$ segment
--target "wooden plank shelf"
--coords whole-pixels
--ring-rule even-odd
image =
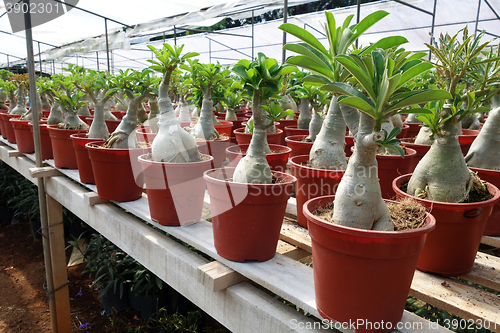
[[[58,169],[65,177],[45,178],[46,193],[137,260],[167,283],[232,331],[237,332],[323,332],[323,327],[318,325],[321,319],[315,305],[312,267],[296,261],[310,255],[311,249],[309,234],[294,221],[292,211],[294,200],[290,200],[286,218],[283,225],[280,246],[274,259],[261,263],[253,262],[241,263],[233,262],[220,257],[215,250],[211,223],[205,220],[188,226],[176,227],[160,226],[150,218],[146,193],[137,201],[122,203],[98,201],[95,185],[83,184],[79,182],[78,170]],[[446,328],[436,325],[405,310],[399,332],[449,332]],[[29,168],[34,167],[34,155],[28,154],[19,158],[9,157],[7,151],[16,148],[0,139],[0,158],[30,180]],[[192,246],[216,261],[207,260],[164,234],[170,235]],[[314,317],[308,317],[274,298],[268,291],[292,303]],[[487,280],[488,275],[484,272],[475,274]],[[477,317],[490,319],[489,314]],[[52,159],[46,163],[54,168]]]

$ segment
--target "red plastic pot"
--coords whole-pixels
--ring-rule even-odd
[[[233,123],[230,121],[220,120],[218,121],[222,124],[218,125],[214,125],[215,128],[219,134],[219,135],[228,137],[229,138],[230,138],[232,133]]]
[[[41,152],[42,156],[42,160],[46,160],[54,158],[53,157],[52,144],[47,125],[47,121],[40,121],[39,123],[40,135]],[[29,128],[30,126],[30,131],[33,132],[33,123],[30,121],[28,124]]]
[[[136,134],[138,142],[143,142],[148,141],[146,142],[152,143],[157,134],[158,133],[151,133],[149,128],[145,129],[146,128],[137,128],[136,130]]]
[[[500,236],[500,200],[494,204],[492,213],[488,219],[483,234],[490,236]],[[469,169],[477,173],[479,177],[483,180],[488,182],[492,184],[498,188],[500,188],[500,171],[469,167]]]
[[[54,162],[56,167],[59,168],[77,169],[78,167],[75,150],[74,149],[72,140],[70,136],[77,133],[86,133],[86,130],[80,130],[58,129],[57,126],[59,125],[49,125],[47,126],[51,140]]]
[[[402,138],[415,138],[420,130],[421,126],[424,123],[405,123],[405,126],[408,126],[408,129],[405,134]]]
[[[488,183],[489,192],[494,195],[493,199],[475,203],[449,203],[432,201],[418,198],[409,195],[400,189],[402,183],[410,178],[411,174],[397,177],[393,182],[393,188],[398,197],[410,197],[427,207],[436,220],[436,228],[428,237],[426,244],[419,257],[417,268],[422,271],[436,273],[445,276],[460,276],[466,274],[472,269],[485,227],[487,221],[492,212],[494,206],[500,197],[500,191],[493,185]]]
[[[231,121],[233,124],[231,131],[230,143],[237,144],[236,138],[234,135],[234,130],[245,126],[241,123],[247,122],[249,118],[245,117],[237,117],[237,120],[231,120]],[[224,117],[218,117],[219,121],[224,120]]]
[[[297,126],[297,119],[280,119],[279,121],[279,125],[276,126],[277,128],[283,130],[285,133],[285,129],[286,127]],[[286,140],[285,142],[286,135],[281,136],[281,140],[280,145],[286,146]]]
[[[309,129],[298,129],[297,126],[288,126],[284,128],[285,137],[300,135],[304,135],[308,136],[309,134]]]
[[[286,170],[286,166],[291,148],[285,146],[277,145],[269,145],[271,151],[278,153],[267,154],[266,159],[272,171],[285,172]],[[231,166],[236,167],[238,163],[246,154],[249,144],[245,145],[237,145],[226,148],[226,152]]]
[[[119,120],[120,120],[125,116],[126,112],[127,111],[111,111],[112,114]]]
[[[289,162],[290,166],[290,173],[297,178],[296,188],[295,189],[298,224],[307,229],[307,219],[302,210],[304,203],[310,199],[328,195],[334,195],[341,180],[346,170],[332,170],[312,168],[302,164],[309,161],[309,155],[302,155],[291,158]]]
[[[27,120],[19,120],[16,118],[11,118],[10,121],[14,131],[18,151],[22,153],[32,153],[35,151],[33,134],[30,130],[28,123],[30,122]]]
[[[462,152],[464,156],[466,155],[471,145],[477,136],[479,134],[480,130],[474,130],[462,129],[462,135],[459,135],[458,140],[460,144]]]
[[[249,144],[251,140],[252,134],[250,133],[244,133],[244,128],[240,128],[235,130],[234,130],[233,134],[234,133],[239,146],[240,145]],[[279,145],[281,141],[281,136],[283,135],[283,131],[279,129],[277,129],[277,133],[267,133],[267,140],[268,144],[275,144]]]
[[[416,154],[412,160],[411,163],[408,173],[412,173],[415,169],[417,165],[422,158],[429,150],[431,146],[432,145],[427,145],[411,143],[408,142],[404,139],[402,139],[402,144],[408,148],[412,149],[416,151]]]
[[[352,154],[352,149],[354,146],[354,137],[346,135],[345,138],[346,146],[345,144],[344,151],[347,157],[350,157]]]
[[[77,133],[70,136],[72,140],[75,151],[79,173],[81,183],[95,184],[94,174],[93,172],[92,165],[90,160],[88,151],[85,145],[90,142],[93,142],[97,144],[101,144],[106,141],[103,139],[97,139],[87,138],[87,133]]]
[[[144,182],[144,178],[141,167],[138,161],[138,157],[148,152],[149,149],[145,148],[119,149],[98,147],[91,142],[86,144],[93,169],[95,182],[97,189],[98,195],[101,200],[112,200],[120,202],[133,201],[141,198]]]
[[[0,110],[0,134],[2,134],[2,135],[6,140],[6,136],[5,132],[3,118],[2,120],[1,114],[7,114],[8,110]]]
[[[378,165],[378,174],[382,197],[385,199],[391,199],[395,198],[396,194],[392,188],[392,183],[394,179],[402,175],[410,173],[410,167],[412,166],[413,160],[417,153],[414,149],[405,147],[405,157],[403,158],[398,155],[377,155],[376,157]]]
[[[401,132],[397,135],[397,138],[405,138],[409,129],[409,125],[405,124],[404,123],[402,130],[401,128]]]
[[[47,108],[46,109],[42,109],[42,115],[47,118],[49,117],[51,109]]]
[[[291,148],[291,153],[290,151],[289,158],[290,158],[301,155],[309,155],[309,153],[312,147],[314,142],[307,142],[301,141],[307,137],[307,135],[297,135],[299,136],[294,136],[286,137],[285,139],[287,146]]]
[[[226,149],[229,145],[229,138],[222,140],[205,141],[203,140],[197,140],[196,143],[200,152],[200,153],[212,156],[213,158],[213,168],[217,168],[222,166],[222,164],[226,157]]]
[[[105,122],[107,126],[109,133],[113,133],[121,122],[121,120],[105,120]]]
[[[156,221],[161,225],[172,226],[179,226],[191,222],[198,222],[201,218],[204,200],[204,195],[206,183],[203,177],[203,173],[212,167],[212,163],[213,157],[209,155],[207,160],[198,162],[188,163],[170,163],[156,162],[149,160],[146,154],[139,156],[138,160],[141,165],[143,171],[147,194],[151,218]]]
[[[2,119],[4,123],[3,132],[1,133],[5,133],[4,138],[8,139],[9,144],[10,143],[16,144],[16,140],[15,136],[14,129],[10,121],[11,118],[19,118],[22,116],[20,115],[5,114],[1,113],[0,116]]]
[[[220,256],[229,260],[242,262],[247,261],[263,261],[271,259],[275,254],[287,203],[296,181],[295,177],[284,173],[276,172],[272,174],[282,182],[274,184],[256,184],[236,183],[228,181],[233,175],[234,168],[207,170],[204,174],[210,198],[215,249]]]
[[[355,332],[392,332],[402,317],[420,251],[424,246],[428,233],[434,229],[436,223],[432,215],[427,214],[427,225],[419,229],[407,231],[377,231],[351,228],[329,223],[316,217],[311,212],[334,201],[334,196],[326,196],[309,200],[304,205],[304,213],[308,220],[312,246],[314,283],[317,309],[323,318],[344,323],[355,323]]]

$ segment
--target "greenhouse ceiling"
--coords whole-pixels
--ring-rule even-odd
[[[105,1],[81,0],[77,6],[109,18],[108,24],[111,69],[114,73],[119,69],[129,68],[142,69],[150,64],[146,61],[153,56],[147,45],[151,34],[171,33],[175,25],[179,29],[213,25],[224,17],[241,18],[250,17],[253,9],[255,15],[282,7],[283,1],[269,1],[265,0],[246,2],[240,0],[230,3],[214,0],[199,3],[195,0],[189,2],[189,6],[182,2],[155,0],[146,1],[147,6],[137,6],[137,1],[123,0],[119,1],[109,0]],[[486,30],[485,41],[500,35],[500,0],[403,0],[409,6],[397,1],[387,0],[361,5],[361,17],[382,8],[391,14],[371,28],[359,41],[359,45],[366,45],[388,35],[402,35],[410,41],[405,47],[411,51],[426,50],[424,43],[429,43],[435,3],[435,36],[444,32],[454,33],[468,24],[470,32],[475,30],[477,17],[477,30]],[[45,42],[34,46],[36,54],[40,46],[41,56],[35,55],[35,61],[42,59],[42,70],[49,73],[60,72],[65,63],[77,63],[91,69],[106,69],[106,47],[103,18],[78,10],[72,10],[59,18],[33,29],[34,41]],[[224,30],[225,33],[204,33],[177,38],[175,43],[185,45],[184,51],[200,52],[200,62],[219,62],[223,64],[233,64],[241,58],[250,59],[260,51],[281,61],[283,36],[278,27],[283,20],[277,20]],[[6,54],[11,54],[10,63],[23,63],[26,56],[26,45],[23,32],[14,35],[0,34],[0,41],[3,46],[0,55],[0,63],[7,64]],[[325,43],[326,39],[323,33],[324,12],[317,12],[290,17],[288,21],[305,28]],[[349,15],[357,12],[356,6],[332,10],[338,23]],[[8,19],[5,15],[0,20],[0,31],[11,32]],[[289,0],[289,6],[310,2],[306,0]],[[291,36],[287,36],[287,42],[297,41]],[[162,40],[152,43],[160,46]],[[131,26],[125,29],[120,23]],[[174,39],[166,40],[174,44]]]

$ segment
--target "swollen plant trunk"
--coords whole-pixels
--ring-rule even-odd
[[[42,106],[42,102],[39,94],[37,92],[36,95],[35,101],[38,111],[38,118],[39,120],[42,118],[42,114],[41,110]],[[32,108],[31,108],[19,118],[22,120],[33,120]]]
[[[264,128],[264,126],[261,108],[254,108],[253,113],[254,119],[254,128],[251,140],[245,156],[238,162],[233,175],[233,181],[239,183],[270,184],[272,181],[272,176],[270,168],[266,158],[267,134]],[[254,90],[252,101],[252,105],[260,105],[261,101],[260,97],[261,91],[260,90]]]
[[[139,105],[137,115],[137,120],[138,124],[142,124],[148,120],[148,115],[145,109],[145,107],[144,103],[141,102]]]
[[[124,92],[119,92],[118,95],[119,101],[117,98],[117,102],[115,105],[115,110],[118,111],[127,111],[128,98],[124,100]],[[124,101],[126,105],[125,106],[120,103],[119,100],[120,100]]]
[[[62,123],[59,123],[59,128],[68,129],[83,130],[87,130],[89,127],[86,123],[79,118],[76,111],[71,109],[72,108],[61,107],[64,115],[64,119]]]
[[[404,126],[404,124],[400,115],[398,114],[391,116],[390,120],[394,126],[395,127],[400,127],[402,130]]]
[[[226,111],[225,120],[228,121],[237,120],[237,116],[234,108],[228,108]]]
[[[286,94],[281,97],[280,105],[283,111],[285,111],[289,109],[293,110],[294,114],[290,115],[287,116],[286,119],[294,119],[294,115],[297,111],[297,105],[294,100],[290,95]]]
[[[417,114],[415,114],[411,113],[413,114],[408,114],[407,118],[405,119],[405,123],[421,123],[421,121],[417,119]]]
[[[358,130],[360,114],[360,112],[356,109],[352,107],[345,105],[341,104],[340,107],[343,117],[344,120],[349,130],[350,137],[351,136],[356,137]]]
[[[200,116],[200,110],[196,105],[191,113],[191,117],[196,118]]]
[[[337,189],[334,201],[333,223],[345,226],[369,230],[379,230],[390,231],[394,230],[393,222],[388,209],[382,198],[381,193],[378,176],[378,168],[376,159],[376,155],[378,147],[377,140],[383,139],[383,135],[379,132],[373,132],[374,126],[374,120],[368,115],[361,113],[360,118],[359,130],[355,143],[355,149],[350,159],[343,177]]]
[[[11,114],[16,115],[22,115],[28,111],[25,106],[25,90],[24,88],[21,84],[20,86],[17,93],[17,105],[10,112]]]
[[[62,114],[61,106],[55,103],[52,105],[49,116],[47,120],[47,124],[50,125],[55,125],[60,123],[64,121],[63,112]]]
[[[191,122],[191,118],[190,114],[189,107],[188,103],[183,99],[181,99],[181,100],[178,107],[177,106],[177,110],[179,110],[179,119],[181,123],[187,123]]]
[[[415,144],[430,145],[432,145],[433,140],[431,140],[431,138],[432,132],[430,128],[426,127],[421,127],[415,140]]]
[[[489,112],[489,116],[486,120],[482,129],[472,144],[465,158],[465,160],[468,166],[478,168],[494,170],[500,171],[500,94],[496,94],[491,101],[491,105],[493,109]]]
[[[7,97],[7,93],[2,89],[0,89],[0,110],[8,110],[8,108],[6,104],[5,104]]]
[[[138,122],[137,117],[139,110],[140,105],[145,96],[141,95],[133,98],[130,101],[126,115],[122,119],[115,131],[111,134],[106,143],[106,145],[112,148],[126,149],[129,148],[137,148],[137,138],[135,132]]]
[[[301,98],[300,101],[299,109],[300,111],[297,123],[297,128],[300,129],[307,129],[309,128],[309,124],[311,120],[312,116],[311,115],[309,102],[307,98]]]
[[[10,91],[9,96],[10,103],[8,111],[9,114],[11,114],[13,110],[17,107],[18,101],[17,103],[17,99],[13,91]]]
[[[213,108],[213,102],[209,94],[204,94],[200,116],[199,120],[193,129],[194,137],[209,141],[219,139],[219,135],[214,126],[214,120],[213,122],[214,113],[212,112]]]
[[[432,144],[430,149],[423,157],[415,169],[409,182],[407,193],[414,196],[418,196],[430,200],[442,202],[450,202],[455,203],[463,201],[471,186],[470,181],[471,177],[461,150],[458,139],[458,136],[460,124],[453,123],[451,120],[443,124],[442,131],[443,135],[439,135]],[[451,112],[448,105],[445,105],[443,110],[449,114]]]
[[[306,140],[311,142],[315,140],[317,135],[320,131],[323,123],[323,119],[320,114],[319,108],[318,106],[314,106],[313,108],[313,112],[311,121],[309,125],[309,134],[306,138]]]
[[[91,115],[88,104],[85,104],[82,108],[78,110],[77,114],[79,115],[86,116],[91,116]]]
[[[107,102],[103,100],[98,100],[94,107],[94,115],[93,120],[88,133],[88,138],[97,139],[102,139],[106,140],[109,136],[109,131],[105,122],[104,109],[104,104]]]
[[[195,161],[199,161],[199,152],[194,138],[188,133],[181,128],[179,120],[175,117],[175,113],[168,92],[168,86],[161,82],[159,89],[159,94],[158,103],[160,114],[158,124],[159,128],[158,133],[152,144],[152,159],[157,162],[182,163]]]
[[[309,155],[310,156],[309,163],[312,168],[336,170],[345,170],[347,166],[347,159],[344,151],[345,143],[345,128],[346,126],[336,97],[333,97],[327,114],[323,122],[321,129],[314,142]]]
[[[158,133],[158,123],[160,112],[158,104],[158,98],[150,98],[149,101],[150,108],[150,112],[148,116],[148,123],[150,127],[151,132],[154,133]]]

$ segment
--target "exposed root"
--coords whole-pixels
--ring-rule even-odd
[[[62,122],[60,123],[59,123],[57,128],[59,129],[63,129],[80,130],[88,130],[89,128],[89,126],[85,123],[80,123],[76,126],[63,122]]]

